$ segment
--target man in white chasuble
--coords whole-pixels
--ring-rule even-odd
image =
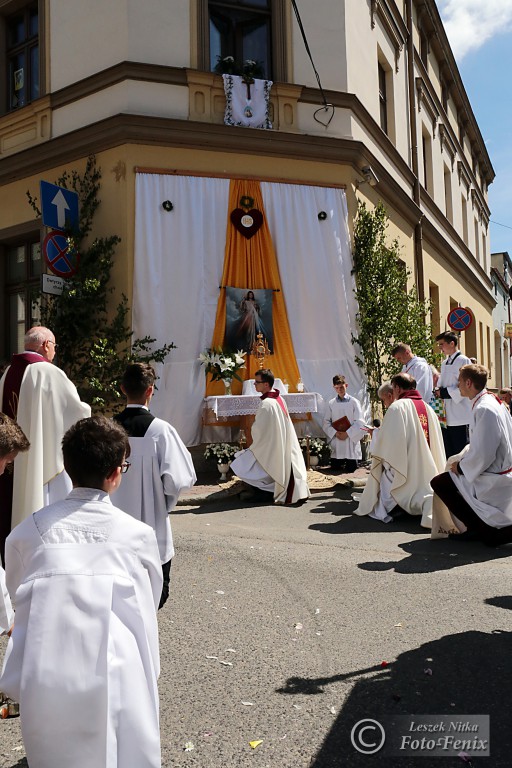
[[[305,500],[310,496],[307,480],[307,474],[303,456],[296,434],[285,403],[278,390],[274,389],[274,375],[270,369],[261,369],[255,373],[255,385],[257,392],[261,394],[261,400],[251,432],[253,442],[249,448],[238,453],[231,466],[234,473],[251,487],[250,493],[242,496],[243,500],[265,501],[283,504],[291,504]]]

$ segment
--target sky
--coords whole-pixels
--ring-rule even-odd
[[[512,36],[512,0],[437,0],[437,4],[468,96],[494,169],[496,177],[489,189],[489,205],[491,213],[490,236],[491,252],[507,251],[512,256]]]

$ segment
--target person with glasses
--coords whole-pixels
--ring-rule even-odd
[[[197,479],[191,455],[174,428],[167,422],[149,413],[149,405],[153,395],[156,375],[152,366],[146,363],[132,363],[126,368],[121,381],[121,389],[127,400],[126,408],[113,418],[129,433],[132,466],[130,472],[112,498],[114,504],[133,517],[149,524],[155,531],[159,547],[163,574],[163,585],[159,608],[163,607],[169,595],[170,571],[172,559],[175,553],[169,515],[176,506],[180,493],[192,487]]]
[[[268,369],[260,369],[255,374],[254,382],[257,392],[262,396],[251,431],[252,443],[249,448],[238,453],[231,465],[232,472],[252,488],[247,491],[243,491],[240,496],[242,500],[272,503],[291,504],[303,501],[310,496],[307,480],[307,474],[303,456],[296,434],[285,403],[278,390],[274,389],[274,374]]]
[[[38,326],[30,329],[25,336],[24,352],[13,355],[11,362],[0,382],[0,410],[18,423],[32,445],[30,452],[19,454],[14,463],[14,474],[4,474],[0,479],[0,552],[2,556],[6,537],[13,527],[44,505],[65,497],[71,489],[71,482],[64,471],[61,444],[64,432],[80,419],[91,415],[90,406],[80,401],[76,388],[63,371],[53,364],[57,347],[55,336],[50,329]]]
[[[101,415],[77,422],[63,437],[64,465],[74,485],[68,497],[35,512],[12,532],[6,542],[6,583],[16,607],[15,625],[8,643],[0,690],[20,704],[21,731],[29,765],[50,767],[92,766],[161,768],[158,704],[159,646],[156,612],[162,589],[162,573],[158,546],[153,529],[114,506],[109,497],[119,486],[128,468],[129,438],[121,426]]]

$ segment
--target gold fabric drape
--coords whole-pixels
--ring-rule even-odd
[[[299,379],[299,373],[292,342],[277,261],[263,205],[260,182],[252,180],[231,180],[227,221],[227,231],[222,286],[251,289],[279,289],[273,293],[273,353],[265,359],[265,366],[271,369],[276,377],[287,380],[290,392],[296,391],[296,385]],[[233,210],[240,207],[240,200],[244,195],[254,199],[254,208],[263,213],[263,223],[259,230],[249,239],[240,234],[230,220],[230,215]],[[224,347],[226,316],[226,293],[223,287],[220,292],[212,343],[212,347]],[[254,374],[258,367],[256,359],[251,355],[246,356],[246,367],[237,373],[243,379],[254,378]],[[225,393],[223,382],[212,382],[207,376],[206,396]],[[235,395],[241,393],[242,384],[233,378],[232,390]]]

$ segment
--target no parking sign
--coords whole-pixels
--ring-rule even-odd
[[[72,277],[77,271],[79,263],[80,257],[76,249],[72,248],[66,235],[60,231],[52,230],[45,238],[43,242],[43,253],[45,261],[51,271],[56,275],[65,278]]]
[[[451,310],[447,318],[447,324],[455,331],[465,331],[471,326],[474,320],[474,316],[472,312],[469,308],[457,307]]]

